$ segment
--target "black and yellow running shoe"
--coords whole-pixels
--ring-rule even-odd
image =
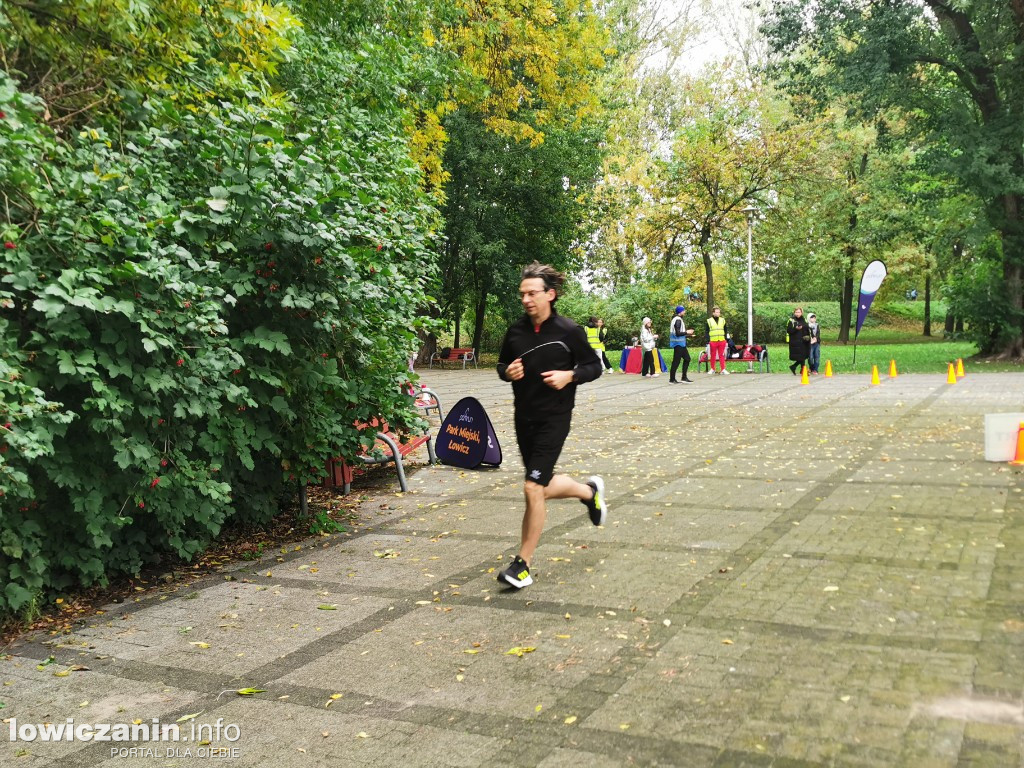
[[[521,557],[517,555],[513,560],[509,567],[498,574],[497,580],[518,589],[528,586],[533,583],[527,563]]]
[[[580,500],[587,507],[591,522],[596,526],[600,526],[604,524],[606,520],[608,508],[605,498],[605,489],[603,479],[599,476],[591,476],[587,483],[594,491],[592,498],[588,500]]]

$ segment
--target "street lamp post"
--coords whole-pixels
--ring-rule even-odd
[[[741,211],[746,214],[748,242],[747,255],[747,286],[748,290],[747,301],[747,340],[748,350],[753,344],[752,269],[752,229],[754,216],[758,210],[753,206],[748,206]],[[748,372],[752,372],[752,361],[748,365]]]

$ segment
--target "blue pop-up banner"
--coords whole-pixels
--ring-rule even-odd
[[[473,397],[466,397],[455,403],[442,423],[435,444],[436,454],[442,463],[463,468],[475,468],[482,464],[497,466],[502,462],[501,450],[492,425],[481,403]]]

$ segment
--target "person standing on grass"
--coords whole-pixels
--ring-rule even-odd
[[[726,351],[728,330],[725,319],[721,317],[721,310],[720,306],[713,306],[712,315],[707,321],[709,344],[709,364],[708,375],[714,374],[716,356],[720,363],[721,374],[725,375],[729,373],[726,367]]]
[[[687,376],[688,369],[691,359],[687,346],[687,337],[693,335],[694,331],[686,328],[684,320],[686,309],[682,304],[675,307],[675,314],[670,323],[670,345],[673,349],[673,357],[670,372],[669,383],[693,383]],[[682,360],[682,374],[680,379],[676,379],[676,372]]]
[[[814,312],[808,314],[808,328],[810,332],[809,353],[808,362],[811,375],[818,375],[820,363],[821,339],[821,329]]]
[[[640,340],[643,351],[642,377],[656,377],[661,374],[656,372],[655,353],[656,342],[658,335],[653,332],[651,318],[645,316],[642,321],[642,326],[640,334]]]
[[[803,316],[802,307],[797,307],[787,324],[787,339],[789,346],[789,358],[792,362],[790,369],[795,376],[801,367],[805,365],[810,353],[810,331],[807,321]]]
[[[525,468],[524,494],[526,507],[522,522],[520,549],[509,566],[498,574],[498,581],[516,588],[523,588],[533,583],[530,566],[546,520],[546,500],[576,497],[586,508],[594,526],[604,525],[607,513],[603,478],[596,475],[581,483],[563,474],[554,474],[554,467],[569,432],[577,385],[596,380],[601,376],[602,364],[588,344],[583,331],[576,323],[557,314],[555,303],[565,277],[551,266],[533,262],[522,269],[519,295],[525,314],[507,330],[502,344],[497,369],[500,379],[512,383],[514,399],[514,420],[517,442]]]

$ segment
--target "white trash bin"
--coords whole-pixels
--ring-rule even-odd
[[[1011,462],[1015,457],[1019,427],[1024,420],[1024,413],[985,414],[985,460],[992,462]]]

